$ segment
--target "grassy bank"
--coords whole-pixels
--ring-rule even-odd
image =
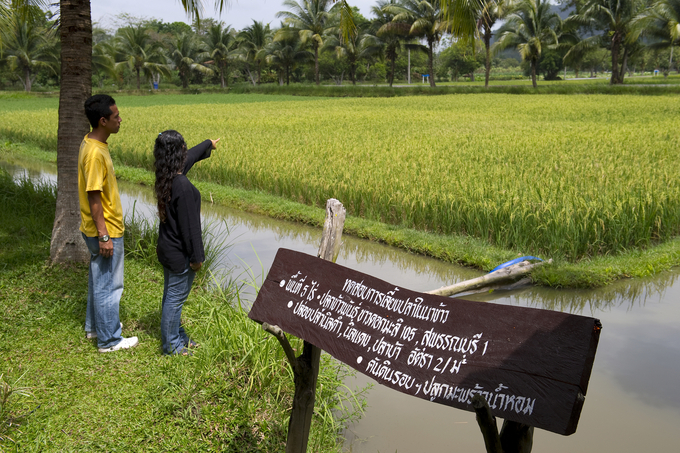
[[[484,93],[522,95],[562,95],[585,94],[624,95],[637,95],[654,96],[671,94],[676,95],[680,94],[680,86],[669,83],[644,81],[638,84],[637,81],[619,85],[611,86],[604,80],[585,80],[550,82],[539,82],[538,88],[533,88],[530,81],[521,81],[511,80],[492,82],[487,89],[482,82],[453,83],[441,84],[434,88],[421,84],[390,86],[350,85],[337,86],[325,85],[318,86],[302,85],[279,86],[275,85],[241,85],[230,88],[229,92],[235,94],[256,94],[331,97],[390,97],[413,96],[437,96],[455,94],[480,94]],[[196,95],[203,90],[195,90]]]
[[[545,266],[534,271],[532,277],[537,284],[559,287],[576,287],[585,288],[602,286],[619,279],[650,276],[680,265],[680,239],[676,238],[663,244],[642,250],[632,250],[620,253],[615,256],[600,256],[574,263],[557,260],[550,266]],[[347,216],[344,233],[384,243],[449,262],[459,263],[488,271],[501,263],[519,256],[517,252],[494,247],[483,241],[466,236],[451,235],[445,236],[382,223],[351,216]],[[250,212],[264,215],[274,218],[302,223],[322,228],[325,209],[309,206],[257,191],[250,191],[222,185],[207,181],[194,180],[205,200],[211,197],[216,203]],[[34,146],[15,144],[0,146],[0,159],[11,160],[32,159],[44,162],[56,163],[56,154]],[[154,176],[150,171],[119,165],[115,168],[119,178],[142,185],[153,186]]]
[[[83,327],[87,287],[87,269],[85,265],[47,266],[55,200],[53,188],[15,183],[0,169],[0,376],[0,451],[203,451],[266,452],[283,451],[293,386],[290,370],[278,342],[245,316],[233,285],[220,292],[195,287],[183,311],[184,325],[201,346],[192,357],[162,357],[160,347],[160,299],[163,279],[161,270],[142,259],[126,258],[125,290],[120,307],[125,336],[138,335],[141,344],[132,350],[100,355],[93,341],[85,339]],[[312,452],[339,451],[338,436],[346,412],[340,410],[344,400],[338,392],[344,371],[324,356],[310,443]],[[129,243],[128,254],[136,244]]]
[[[403,82],[396,82],[392,88],[385,84],[377,84],[361,83],[354,85],[346,81],[341,86],[330,84],[321,85],[305,84],[278,85],[273,83],[254,86],[249,83],[238,83],[224,89],[217,86],[193,86],[186,89],[175,87],[152,90],[146,88],[138,90],[129,88],[118,90],[112,93],[110,90],[94,88],[93,95],[99,92],[116,95],[151,96],[213,94],[258,94],[284,96],[325,97],[389,97],[412,96],[435,96],[451,94],[476,94],[481,93],[537,95],[554,94],[579,94],[634,95],[655,96],[669,94],[680,95],[680,76],[674,74],[666,78],[661,77],[639,76],[626,79],[623,85],[610,85],[608,77],[592,78],[584,78],[553,81],[539,80],[537,88],[533,88],[530,79],[492,79],[488,88],[484,88],[484,76],[477,77],[476,81],[462,80],[458,82],[439,82],[434,89],[416,80],[410,85]],[[28,93],[17,91],[0,92],[0,98],[58,98],[58,90]]]

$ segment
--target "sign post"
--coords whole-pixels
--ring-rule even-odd
[[[465,410],[474,411],[473,400],[477,394],[485,399],[493,416],[565,435],[575,432],[585,398],[601,328],[599,319],[547,310],[462,300],[411,291],[319,258],[290,250],[280,249],[249,314],[250,319],[280,327],[284,331],[301,338],[382,384],[406,394]]]
[[[321,348],[303,339],[303,352],[297,358],[283,331],[274,323],[262,322],[263,329],[275,336],[283,348],[292,369],[294,377],[295,390],[289,423],[286,447],[286,453],[304,453],[307,449],[309,434],[314,407],[316,386],[318,377]],[[345,209],[341,202],[335,199],[328,199],[326,206],[326,215],[321,243],[317,259],[328,262],[334,262],[338,256],[345,219]]]

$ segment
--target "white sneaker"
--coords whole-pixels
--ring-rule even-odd
[[[86,331],[86,339],[94,339],[98,338],[96,331]],[[123,326],[122,322],[120,322],[120,325],[122,331]]]
[[[107,348],[100,348],[97,350],[101,353],[111,352],[123,349],[128,349],[133,347],[138,344],[138,339],[135,335],[134,337],[124,338],[117,344],[111,347]]]

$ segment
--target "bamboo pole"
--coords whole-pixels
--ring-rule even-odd
[[[449,296],[476,289],[486,287],[503,280],[516,278],[529,272],[536,267],[545,262],[541,262],[533,264],[528,261],[523,261],[517,264],[500,269],[496,271],[477,278],[465,281],[449,286],[426,292],[429,294],[445,296]],[[550,259],[548,263],[553,262]]]

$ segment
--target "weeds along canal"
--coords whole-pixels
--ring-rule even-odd
[[[675,427],[680,423],[680,393],[675,388],[676,378],[680,372],[680,270],[676,269],[651,278],[619,281],[604,288],[589,290],[560,290],[534,287],[510,292],[499,292],[464,297],[473,300],[562,311],[600,318],[603,328],[586,399],[576,433],[566,437],[540,430],[534,434],[534,451],[565,452],[581,451],[628,452],[674,450],[676,443]],[[484,452],[484,445],[474,414],[414,398],[391,390],[362,375],[347,379],[346,384],[351,388],[374,384],[366,396],[368,407],[362,419],[351,425],[345,433],[347,451],[355,452]],[[217,261],[217,269],[244,284],[244,298],[250,304],[254,298],[253,285],[259,285],[281,247],[316,255],[321,237],[321,230],[212,205],[204,199],[202,213],[216,241],[229,244]],[[426,291],[479,276],[479,272],[413,254],[380,244],[345,236],[337,263],[415,291]],[[150,188],[120,182],[124,213],[155,219],[154,195]],[[19,178],[24,177],[56,183],[56,166],[31,163],[11,164],[0,161],[0,167]]]

